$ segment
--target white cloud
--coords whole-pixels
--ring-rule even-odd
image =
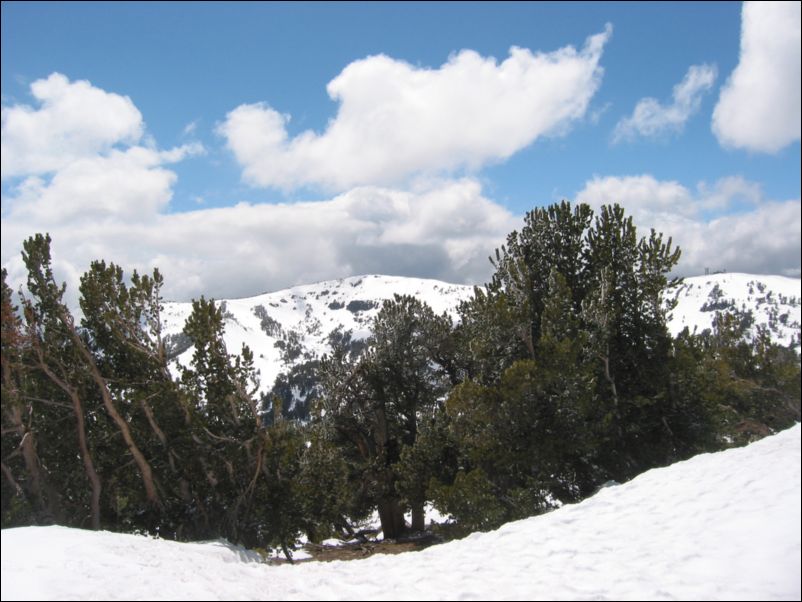
[[[691,66],[682,81],[674,87],[672,96],[673,102],[669,105],[663,105],[654,98],[643,98],[637,104],[631,116],[621,119],[614,129],[613,138],[614,144],[623,140],[632,140],[638,136],[655,137],[668,133],[681,131],[689,118],[700,109],[702,95],[712,87],[717,76],[716,66],[703,64]]]
[[[721,145],[732,148],[741,148],[753,151],[773,153],[800,139],[802,106],[801,95],[802,84],[801,69],[800,2],[744,2],[742,17],[740,61],[723,88],[713,115],[712,128]]]
[[[3,196],[3,219],[34,224],[39,229],[57,227],[90,218],[98,223],[111,218],[123,219],[128,222],[146,220],[167,207],[177,175],[163,166],[205,152],[203,146],[197,142],[166,150],[159,150],[154,142],[145,132],[141,114],[130,99],[95,87],[86,81],[71,82],[61,74],[53,73],[49,77],[35,81],[31,86],[31,93],[42,105],[37,109],[22,105],[3,106],[2,127],[3,174],[9,194]]]
[[[188,145],[162,152],[137,146],[123,151],[113,150],[106,156],[97,155],[76,160],[56,172],[49,182],[38,176],[30,176],[17,186],[15,195],[5,200],[8,204],[8,215],[4,210],[4,219],[20,219],[45,227],[62,224],[88,217],[98,221],[112,216],[135,221],[145,220],[166,207],[172,196],[172,188],[177,176],[160,165],[179,161],[188,155],[200,153],[198,145]]]
[[[474,179],[451,180],[421,179],[412,192],[375,187],[358,187],[327,201],[256,206],[243,202],[234,207],[175,213],[167,211],[177,176],[168,165],[205,151],[199,142],[161,151],[143,130],[141,115],[129,100],[98,89],[85,82],[70,83],[65,77],[55,74],[34,84],[34,95],[43,101],[38,111],[17,105],[4,108],[3,143],[18,155],[4,189],[2,213],[2,260],[16,288],[26,281],[20,254],[22,241],[36,232],[49,232],[53,238],[54,264],[58,277],[69,282],[69,301],[75,305],[79,277],[94,259],[113,261],[128,271],[161,268],[166,276],[166,295],[182,299],[200,295],[229,296],[244,295],[303,282],[370,272],[424,276],[456,281],[481,281],[489,275],[487,254],[517,222],[508,211],[482,196],[481,187]],[[83,112],[95,113],[106,100],[105,112],[89,132],[80,129],[92,119]],[[57,114],[66,119],[49,131]],[[36,125],[27,129],[19,123]]]
[[[63,75],[54,72],[48,78],[35,81],[31,86],[31,93],[41,107],[35,108],[26,105],[2,106],[2,178],[46,174],[65,167],[75,161],[96,156],[122,143],[130,144],[138,142],[144,134],[142,116],[129,97],[106,92],[83,80],[71,82]]]
[[[116,262],[129,272],[134,268],[146,271],[158,266],[165,275],[167,297],[184,300],[204,294],[219,297],[243,296],[296,284],[363,273],[381,273],[427,277],[460,282],[483,282],[490,274],[489,254],[519,222],[505,209],[484,197],[478,182],[472,179],[441,182],[425,190],[409,192],[373,187],[360,187],[326,201],[274,205],[241,203],[230,208],[204,209],[177,214],[150,213],[143,219],[130,219],[125,213],[102,216],[85,213],[71,221],[48,224],[60,278],[68,279],[73,301],[79,274],[87,269],[91,260],[101,258]],[[16,284],[24,283],[24,270],[18,255],[22,239],[41,229],[40,221],[20,212],[2,221],[2,261]]]
[[[799,225],[802,214],[800,200],[767,201],[758,185],[739,177],[722,178],[711,186],[701,182],[695,192],[674,181],[660,181],[649,175],[623,177],[594,177],[576,196],[577,202],[587,202],[595,208],[608,203],[619,203],[625,208],[639,228],[654,228],[668,236],[683,250],[677,273],[684,275],[699,275],[706,267],[742,272],[780,274],[799,276],[801,240]]]
[[[414,175],[448,173],[463,169],[474,170],[487,163],[502,160],[542,136],[559,135],[584,114],[601,81],[600,57],[612,30],[608,24],[605,32],[589,37],[581,51],[568,46],[550,53],[536,53],[513,46],[507,59],[500,63],[466,49],[453,56],[438,69],[419,68],[383,55],[373,56],[351,63],[326,87],[330,97],[340,103],[338,113],[322,134],[307,130],[291,139],[285,127],[290,118],[264,103],[241,105],[229,113],[218,129],[243,169],[243,179],[254,185],[289,190],[308,185],[339,191],[366,184],[399,185]]]

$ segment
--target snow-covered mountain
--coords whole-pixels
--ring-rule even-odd
[[[669,295],[677,300],[677,306],[669,315],[668,328],[676,336],[686,325],[691,332],[699,333],[711,327],[717,311],[736,310],[752,316],[752,323],[748,331],[750,335],[758,325],[766,326],[775,342],[786,346],[792,343],[799,352],[800,346],[800,325],[802,321],[802,280],[780,276],[769,276],[738,273],[721,273],[712,275],[686,278],[681,286]]]
[[[55,526],[2,529],[2,600],[420,600],[800,600],[800,425],[742,448],[698,456],[671,466],[651,470],[622,485],[604,488],[593,497],[540,516],[506,524],[498,530],[404,554],[374,556],[364,560],[300,563],[294,566],[267,566],[257,554],[224,542],[178,543],[133,535],[96,532]]]
[[[228,350],[237,354],[244,343],[254,352],[256,368],[260,371],[262,393],[269,391],[279,373],[302,361],[321,356],[330,350],[329,335],[335,330],[352,331],[353,339],[363,339],[370,335],[370,327],[384,300],[393,298],[394,294],[411,295],[429,304],[436,313],[454,313],[459,303],[473,296],[473,286],[450,284],[434,280],[390,276],[368,275],[299,286],[249,298],[221,300],[226,318],[225,339]],[[188,340],[180,334],[191,311],[191,303],[166,303],[163,315],[165,333],[179,363],[187,366],[193,356]]]
[[[473,295],[473,287],[423,279],[374,275],[368,275],[299,286],[250,298],[221,300],[226,318],[225,338],[229,351],[237,353],[245,342],[254,353],[256,366],[261,374],[261,394],[270,390],[278,374],[303,361],[321,356],[330,349],[329,336],[334,329],[351,330],[354,339],[362,339],[370,335],[370,326],[383,301],[397,294],[410,294],[426,302],[438,313],[447,312],[455,316],[457,305]],[[711,328],[716,312],[726,309],[736,309],[751,317],[751,331],[759,324],[767,325],[775,341],[785,345],[794,344],[799,351],[802,296],[799,279],[734,273],[725,273],[688,278],[669,294],[678,303],[669,316],[669,327],[674,335],[687,326],[693,332]],[[163,316],[170,346],[179,363],[188,365],[192,352],[188,341],[181,333],[185,321],[191,311],[191,303],[166,303]]]

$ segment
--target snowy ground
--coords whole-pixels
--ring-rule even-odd
[[[800,429],[800,425],[744,448],[700,456],[667,468],[652,470],[625,484],[608,488],[580,504],[565,506],[546,515],[508,524],[496,531],[398,556],[376,556],[359,561],[270,566],[260,563],[257,556],[221,542],[182,544],[131,535],[89,532],[58,527],[13,529],[2,531],[2,599],[103,600],[173,599],[179,600],[394,599],[493,599],[702,600],[713,599],[800,600]]]

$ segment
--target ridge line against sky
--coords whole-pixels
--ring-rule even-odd
[[[57,276],[68,282],[73,300],[79,275],[98,257],[144,272],[158,266],[166,276],[165,295],[179,301],[204,294],[227,298],[364,273],[412,276],[464,283],[483,283],[491,273],[487,257],[529,209],[566,198],[591,204],[622,203],[640,227],[662,230],[684,249],[678,273],[693,276],[706,268],[800,276],[800,3],[794,2],[667,4],[534,3],[408,4],[92,3],[11,2],[2,4],[2,262],[15,288],[24,282],[20,242],[35,232],[51,232]]]

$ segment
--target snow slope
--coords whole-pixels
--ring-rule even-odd
[[[751,312],[754,319],[754,326],[761,325],[768,327],[774,341],[784,345],[794,344],[799,352],[800,326],[802,319],[802,280],[780,276],[762,276],[739,273],[723,273],[714,275],[685,278],[683,284],[670,295],[679,302],[669,316],[669,330],[676,336],[686,325],[692,333],[711,328],[716,312],[725,309],[734,309]]]
[[[458,303],[473,296],[473,287],[423,279],[370,275],[300,286],[250,298],[225,300],[226,327],[225,338],[229,352],[238,353],[245,342],[254,353],[256,366],[261,376],[260,393],[271,390],[277,375],[298,363],[331,350],[326,337],[337,327],[353,331],[354,338],[364,338],[370,334],[370,325],[384,300],[396,294],[408,294],[427,302],[437,313],[448,312],[455,317]],[[682,286],[670,293],[679,302],[669,317],[669,328],[675,335],[686,326],[699,332],[712,326],[717,308],[731,307],[752,312],[755,324],[768,325],[775,340],[785,345],[794,342],[799,351],[802,291],[799,279],[731,273],[687,278]],[[191,310],[191,303],[166,303],[163,315],[166,335],[178,336]],[[282,357],[282,351],[277,345],[286,348],[296,346],[298,353],[294,358]],[[179,355],[178,362],[188,366],[193,352],[189,349]]]
[[[473,286],[450,284],[434,280],[388,276],[368,275],[299,286],[250,298],[224,300],[226,320],[225,340],[229,352],[239,353],[244,343],[254,352],[256,368],[261,372],[261,394],[271,389],[277,375],[299,361],[322,355],[330,350],[327,338],[331,331],[339,327],[353,332],[353,337],[360,339],[369,336],[371,323],[384,300],[393,298],[394,293],[411,295],[429,304],[436,313],[454,313],[459,303],[473,296]],[[190,303],[165,303],[163,318],[165,335],[173,335],[180,333],[192,308]],[[290,347],[296,340],[301,353],[291,361],[286,361],[276,343]],[[190,348],[178,357],[178,362],[188,366],[193,353]]]
[[[255,555],[221,542],[182,544],[136,536],[53,527],[2,530],[2,599],[103,600],[173,599],[177,600],[438,599],[536,600],[541,599],[656,600],[789,600],[800,599],[800,425],[792,428],[744,448],[704,455],[664,468],[651,470],[623,485],[607,488],[580,504],[565,506],[546,515],[510,523],[495,531],[415,552],[392,556],[376,556],[360,561],[271,566],[260,563]]]

